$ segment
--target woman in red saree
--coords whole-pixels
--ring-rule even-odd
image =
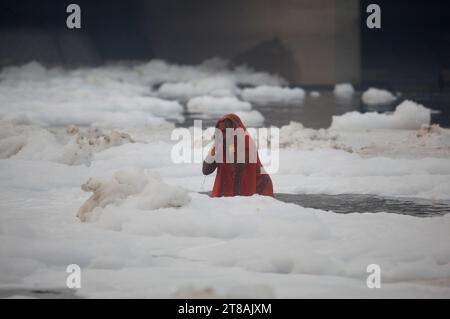
[[[216,125],[215,142],[203,164],[203,174],[208,175],[214,172],[217,167],[217,172],[212,192],[210,197],[235,196],[250,196],[254,194],[273,196],[273,186],[270,176],[265,172],[258,155],[256,145],[248,133],[240,118],[234,114],[228,114],[219,119]]]

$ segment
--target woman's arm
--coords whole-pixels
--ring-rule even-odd
[[[203,162],[202,171],[204,175],[208,175],[214,172],[217,166],[217,163],[216,163],[214,158],[215,154],[215,148],[213,147],[208,153],[207,157]]]
[[[214,172],[217,166],[216,162],[208,163],[205,160],[203,163],[202,171],[204,175],[208,175]]]

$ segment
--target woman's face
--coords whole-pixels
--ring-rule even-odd
[[[227,144],[227,130],[233,129],[233,124],[231,120],[227,119],[224,120],[219,122],[216,126],[216,131],[213,137],[215,145],[216,151],[216,156],[223,156],[228,158],[229,155],[227,155],[229,152],[234,153],[231,149],[234,149],[234,141],[229,142],[228,145],[230,149],[226,148]]]
[[[212,137],[216,140],[216,143],[219,142],[221,143],[219,144],[225,144],[226,142],[226,133],[227,129],[232,129],[233,127],[232,121],[228,119],[226,119],[224,120],[219,122],[216,126],[216,128],[221,132],[216,131],[219,135],[217,139],[215,138],[216,134]],[[222,138],[221,139],[219,138],[220,134]]]

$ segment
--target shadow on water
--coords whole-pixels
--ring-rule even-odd
[[[371,195],[351,194],[332,195],[318,194],[283,194],[279,193],[274,196],[279,200],[284,202],[296,204],[305,207],[331,211],[344,214],[349,213],[375,213],[382,212],[409,215],[417,217],[429,217],[445,215],[450,212],[450,201],[438,201],[426,199],[410,198],[396,198]]]

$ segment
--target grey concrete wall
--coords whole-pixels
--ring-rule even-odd
[[[361,82],[362,76],[362,67],[361,65],[362,57],[360,23],[360,1],[347,1],[338,1],[336,8],[336,19],[335,24],[336,28],[335,33],[335,68],[336,82],[348,81],[356,84]]]
[[[247,61],[251,64],[255,63],[258,68],[280,73],[294,84],[332,84],[338,81],[349,81],[358,84],[360,76],[359,0],[240,0],[221,1],[217,0],[184,2],[177,0],[168,0],[158,6],[149,3],[144,9],[151,18],[146,22],[154,32],[152,37],[155,56],[183,63],[198,63],[207,57],[220,56],[232,59],[238,57],[238,61]]]
[[[127,2],[109,2],[104,0],[97,2],[79,0],[82,11],[82,30],[70,30],[65,27],[66,13],[64,3],[58,5],[49,3],[45,6],[31,5],[16,6],[0,11],[4,21],[0,22],[0,66],[24,63],[33,59],[48,64],[62,64],[71,66],[99,64],[104,61],[133,59],[148,60],[156,57],[179,63],[197,63],[214,56],[229,58],[234,64],[247,64],[257,69],[280,74],[294,84],[332,84],[342,81],[350,81],[357,84],[360,78],[360,67],[359,0],[138,0]],[[16,13],[15,17],[8,15],[10,11]]]

